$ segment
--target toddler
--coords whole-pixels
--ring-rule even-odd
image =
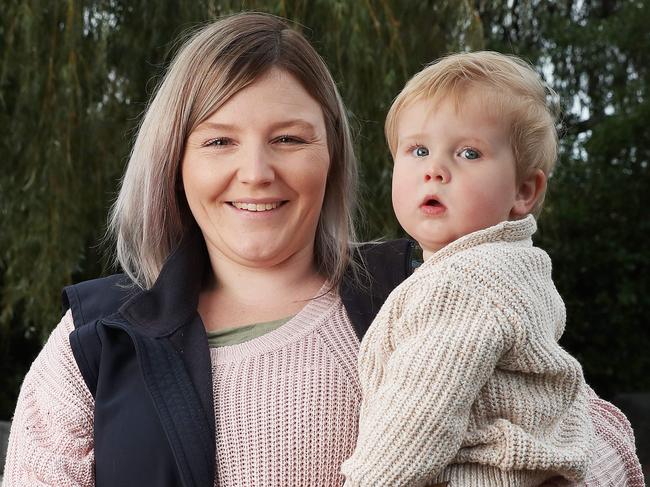
[[[491,52],[453,54],[429,66],[412,78],[391,106],[386,122],[386,135],[394,161],[392,200],[399,223],[422,246],[425,262],[389,296],[361,343],[359,370],[363,396],[356,451],[341,467],[348,486],[413,486],[437,484],[463,487],[482,486],[537,486],[554,477],[567,484],[581,481],[587,473],[592,429],[587,410],[586,388],[579,363],[557,344],[565,325],[565,308],[551,278],[551,263],[547,253],[533,246],[531,238],[557,151],[556,124],[545,95],[550,91],[528,65],[514,57]]]

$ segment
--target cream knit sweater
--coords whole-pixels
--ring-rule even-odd
[[[413,275],[392,292],[375,319],[361,345],[359,367],[363,395],[358,443],[354,454],[342,467],[348,486],[413,486],[449,480],[451,486],[535,486],[558,474],[577,482],[584,479],[589,465],[593,431],[588,412],[588,398],[580,364],[557,344],[565,325],[565,308],[551,278],[551,261],[545,252],[532,245],[531,236],[537,228],[533,217],[505,223],[464,236],[434,254]]]

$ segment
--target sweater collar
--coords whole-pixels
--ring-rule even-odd
[[[203,237],[199,227],[195,225],[186,231],[180,243],[166,260],[155,283],[150,289],[140,291],[122,306],[119,311],[125,319],[146,336],[155,337],[169,336],[196,316],[199,295],[209,262],[207,251]]]
[[[476,231],[461,237],[442,248],[429,257],[418,270],[434,264],[445,258],[462,251],[484,244],[503,242],[520,242],[526,245],[532,245],[532,235],[536,232],[537,228],[536,221],[533,215],[529,215],[524,218],[519,220],[510,220],[502,222],[490,227]]]

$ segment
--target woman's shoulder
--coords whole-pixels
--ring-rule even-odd
[[[62,307],[64,312],[71,309],[75,328],[94,322],[99,319],[113,314],[132,296],[140,290],[126,275],[121,273],[85,281],[65,287],[62,292]]]
[[[415,246],[415,242],[409,239],[402,238],[390,240],[364,242],[356,245],[353,252],[353,259],[358,262],[367,267],[370,272],[378,272],[388,269],[399,272],[401,275],[406,270],[411,268]]]
[[[360,243],[353,248],[353,264],[349,266],[339,290],[343,304],[359,338],[363,337],[370,324],[390,293],[412,273],[413,264],[414,242],[407,239],[399,239],[385,241]]]

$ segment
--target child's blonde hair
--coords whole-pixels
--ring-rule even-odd
[[[385,133],[390,150],[394,157],[397,147],[397,127],[401,111],[415,101],[427,100],[433,107],[444,98],[451,96],[458,109],[461,105],[464,97],[469,90],[476,88],[486,89],[487,95],[483,101],[510,125],[510,140],[515,159],[518,179],[522,179],[538,168],[548,177],[554,166],[557,158],[558,137],[555,126],[558,113],[557,97],[554,91],[544,83],[532,67],[517,57],[489,51],[448,55],[429,65],[413,77],[395,99],[388,113],[385,124]],[[541,211],[544,195],[543,191],[530,213],[537,215]]]

